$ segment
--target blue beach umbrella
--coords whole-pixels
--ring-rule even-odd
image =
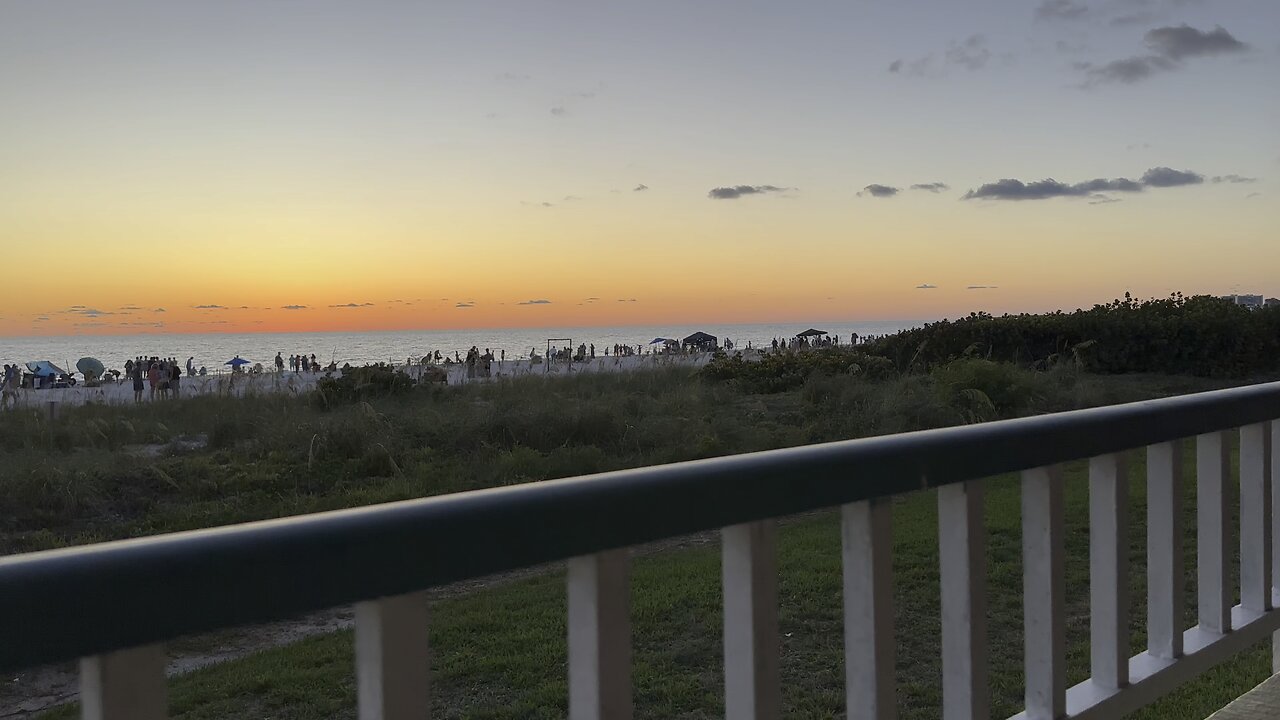
[[[236,367],[249,364],[252,362],[239,357],[238,355],[224,364]]]

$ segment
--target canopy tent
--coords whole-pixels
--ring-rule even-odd
[[[28,370],[37,377],[54,377],[67,374],[62,369],[46,360],[29,362],[26,365]]]
[[[714,350],[717,346],[718,338],[705,332],[698,331],[683,339],[682,344],[687,347],[694,347],[705,350],[710,349]]]
[[[649,345],[664,344],[670,343],[674,343],[679,342],[675,340],[667,338],[657,337],[650,342]]]
[[[830,334],[826,331],[819,330],[811,328],[799,333],[798,333],[796,337],[805,337],[824,336]]]
[[[234,368],[239,368],[239,367],[247,364],[251,364],[251,361],[246,360],[237,356],[232,359],[226,362],[225,365],[230,365]]]

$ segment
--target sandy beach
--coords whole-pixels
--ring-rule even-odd
[[[468,378],[465,364],[458,363],[431,365],[399,365],[395,367],[416,379],[425,368],[443,368],[447,373],[447,384],[454,385],[533,376],[565,376],[579,373],[620,372],[642,369],[678,366],[696,368],[705,364],[712,358],[709,352],[684,354],[652,354],[615,357],[599,357],[581,362],[534,363],[527,359],[492,362],[490,377]],[[181,378],[180,398],[209,395],[242,397],[273,393],[300,394],[312,390],[325,373],[272,372],[255,373],[223,373]],[[77,406],[92,403],[112,405],[125,405],[134,403],[131,381],[125,380],[119,382],[105,382],[96,387],[77,386],[69,388],[23,389],[19,391],[18,407],[47,408],[51,405]],[[144,391],[143,402],[152,402],[149,389]],[[328,375],[340,378],[341,370]]]

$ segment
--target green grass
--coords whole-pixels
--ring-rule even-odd
[[[0,498],[5,547],[13,550],[173,530],[659,462],[965,422],[976,419],[1051,411],[1215,387],[1210,381],[1146,376],[1099,378],[1068,372],[1032,373],[981,366],[879,382],[843,377],[813,377],[797,391],[755,396],[672,372],[440,389],[321,411],[305,398],[257,398],[241,403],[224,400],[124,411],[88,408],[53,429],[32,418],[5,417],[0,423],[6,456],[0,478],[12,491]],[[556,718],[565,716],[565,597],[562,572],[552,572],[433,603],[434,695],[439,717]],[[637,558],[633,571],[634,677],[638,718],[709,718],[723,714],[718,547],[697,545]],[[833,511],[787,521],[780,535],[780,613],[785,711],[788,717],[829,718],[844,712],[839,534]],[[267,717],[284,719],[354,717],[351,634],[337,632],[180,677],[171,682],[171,705],[176,718]],[[931,492],[900,497],[894,504],[894,565],[898,692],[902,718],[937,718],[940,693],[936,496]],[[1018,486],[1012,477],[987,481],[988,576],[993,716],[1004,717],[1020,710],[1022,690],[1021,573]],[[1088,666],[1087,488],[1081,463],[1067,467],[1067,590],[1069,683],[1084,680]],[[1268,675],[1269,655],[1260,648],[1232,661],[1138,716],[1198,720]],[[1131,569],[1133,651],[1145,646],[1145,528],[1143,464],[1136,461],[1132,470]],[[123,455],[117,449],[145,437],[163,440],[213,427],[211,448],[147,459]],[[1195,542],[1187,538],[1187,625],[1194,624]],[[990,403],[974,404],[971,392],[986,383],[1019,390],[1012,396],[983,391]],[[1186,528],[1194,528],[1194,486],[1188,483]],[[54,456],[48,443],[68,443],[72,451]],[[48,717],[72,717],[75,709],[66,706]]]

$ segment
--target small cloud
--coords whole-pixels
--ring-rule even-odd
[[[505,72],[496,76],[496,80],[503,83],[514,84],[522,84],[531,80],[531,76],[527,74],[509,72]]]
[[[633,188],[633,192],[641,192],[646,191],[650,188],[644,184],[639,184]]]
[[[968,290],[998,289],[998,286],[988,285],[971,285],[966,287],[967,291]]]
[[[1158,17],[1155,14],[1144,11],[1139,11],[1134,13],[1118,16],[1110,20],[1109,24],[1116,27],[1143,24],[1146,24],[1153,21]]]
[[[949,190],[950,188],[947,184],[940,182],[935,182],[931,183],[924,183],[914,184],[910,186],[910,189],[930,192],[935,193],[940,193]]]
[[[305,305],[287,305],[281,307],[281,309],[290,310],[303,310],[309,307]]]
[[[1148,149],[1152,148],[1152,144],[1143,142],[1144,143],[1131,143],[1127,145],[1125,149],[1130,151],[1142,149]]]
[[[985,66],[991,55],[986,46],[986,41],[984,35],[976,34],[959,43],[952,43],[946,51],[945,56],[948,63],[962,66],[971,71],[978,70]]]
[[[762,194],[782,191],[786,188],[770,185],[751,186],[745,185],[736,185],[738,186],[720,187],[714,188],[708,192],[708,197],[712,199],[736,199],[746,195]]]
[[[939,286],[933,284],[925,283],[917,286],[916,285],[916,289],[935,289]]]
[[[1149,170],[1142,176],[1142,182],[1146,185],[1153,187],[1171,187],[1204,183],[1204,177],[1196,172],[1175,170],[1167,167],[1157,167]]]
[[[1223,176],[1214,176],[1210,182],[1217,183],[1246,184],[1257,183],[1257,178],[1246,177],[1235,174],[1230,174]]]
[[[50,318],[47,316],[39,316],[34,319],[34,322],[45,322],[49,321]]]
[[[199,305],[191,306],[195,309],[210,310],[225,310],[228,308],[222,305],[214,304],[205,304],[203,305]]]
[[[558,117],[562,117],[566,115],[568,110],[563,106],[561,105],[550,108],[550,113],[554,116]]]
[[[544,202],[546,201],[540,203],[541,207],[549,208],[554,206],[551,202]]]
[[[352,302],[344,304],[330,305],[329,304],[328,308],[358,308],[369,307],[373,306],[373,303],[357,303]]]
[[[1190,57],[1245,52],[1249,46],[1233,37],[1227,30],[1218,25],[1212,31],[1202,31],[1185,24],[1178,26],[1163,27],[1150,30],[1144,37],[1145,44],[1154,51],[1173,60],[1179,60]]]
[[[138,311],[143,309],[135,305],[128,305],[122,306],[117,309],[124,311]]]
[[[82,305],[73,305],[71,306],[70,306],[69,310],[73,311],[77,310],[81,310],[86,308],[86,306]]]
[[[454,307],[457,309],[462,309],[471,308],[475,307],[475,304],[470,302],[457,302]]]
[[[162,313],[166,312],[166,309],[162,307],[158,307],[153,310],[153,312],[158,313]]]
[[[589,297],[584,300],[584,302],[596,302],[600,300],[600,298],[598,297]]]
[[[892,197],[899,193],[900,189],[895,187],[878,184],[871,184],[864,187],[862,191],[858,192],[857,196],[861,197],[865,194],[878,198],[883,198]]]
[[[616,302],[625,303],[629,302],[630,303],[634,303],[638,301],[634,298],[630,298],[628,299],[617,299]]]
[[[545,305],[552,304],[551,300],[543,299],[534,299],[516,303],[519,305]]]
[[[574,202],[582,200],[580,197],[572,195],[568,195],[563,198],[563,202]]]
[[[1120,199],[1101,194],[1096,194],[1090,197],[1089,205],[1097,205],[1121,202]]]
[[[1249,199],[1262,196],[1260,192],[1252,192],[1247,195],[1246,194],[1246,199]]]
[[[1042,20],[1074,20],[1083,18],[1090,11],[1086,5],[1070,0],[1043,0],[1035,11],[1036,18]]]

